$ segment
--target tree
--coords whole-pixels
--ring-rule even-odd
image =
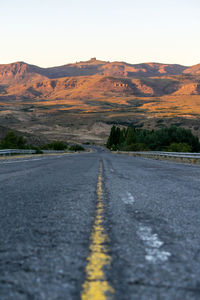
[[[28,142],[21,136],[17,136],[13,131],[9,131],[6,135],[2,140],[0,144],[0,147],[3,149],[21,149],[27,148],[26,142]]]
[[[135,142],[135,138],[134,129],[133,129],[129,127],[128,126],[126,137],[125,143],[127,146],[133,144]]]
[[[121,129],[113,125],[107,142],[107,147],[114,150],[121,149],[132,151],[152,150],[159,151],[166,151],[169,149],[175,149],[172,151],[196,152],[200,152],[200,143],[198,138],[192,134],[191,130],[179,127],[172,126],[168,128],[164,128],[157,130],[136,129],[130,127]]]
[[[107,141],[107,148],[111,149],[113,146],[116,147],[117,147],[118,144],[119,146],[120,138],[120,128],[115,126],[114,124],[111,129],[109,137]]]

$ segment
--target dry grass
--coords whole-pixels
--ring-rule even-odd
[[[6,99],[5,95],[0,93],[1,100],[0,105],[0,123],[5,126],[11,127],[21,131],[44,136],[51,139],[61,139],[74,142],[94,141],[95,142],[105,142],[110,129],[111,124],[107,125],[108,122],[115,122],[121,124],[132,124],[146,127],[149,129],[164,126],[176,122],[176,119],[181,119],[181,125],[191,128],[197,127],[200,113],[200,95],[195,95],[198,91],[198,86],[195,79],[185,79],[179,76],[172,77],[132,79],[130,78],[108,77],[97,75],[96,76],[72,77],[56,79],[56,87],[52,86],[51,80],[43,79],[27,82],[26,85],[17,83],[7,88]],[[26,90],[31,87],[37,92],[42,94],[35,95],[31,93],[32,89]],[[160,119],[164,120],[163,124],[155,122]],[[195,134],[200,135],[200,130],[196,129]],[[15,94],[17,101],[11,98]],[[76,86],[68,86],[74,82]],[[123,86],[115,86],[116,82]],[[128,83],[128,87],[122,85]],[[104,128],[102,124],[107,124]],[[99,126],[102,130],[97,130]]]
[[[145,103],[142,107],[143,109],[147,109],[151,114],[155,114],[160,117],[179,116],[186,116],[191,118],[195,117],[200,114],[200,95],[191,95],[187,96],[184,95],[180,96],[165,96],[161,97],[159,102],[157,102],[151,103],[153,102]]]

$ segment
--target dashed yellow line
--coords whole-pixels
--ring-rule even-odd
[[[106,233],[103,225],[103,221],[104,207],[102,199],[103,190],[102,185],[102,163],[100,163],[97,188],[97,198],[96,215],[91,236],[90,253],[87,259],[88,263],[86,267],[86,278],[84,284],[83,282],[81,297],[82,300],[104,300],[113,298],[114,290],[107,280],[104,272],[104,268],[110,266],[111,262],[111,258],[109,254],[108,255],[108,250],[105,244],[108,240],[108,237]]]

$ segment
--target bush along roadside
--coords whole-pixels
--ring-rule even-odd
[[[76,144],[75,145],[71,145],[69,148],[70,151],[76,151],[74,152],[81,151],[85,151],[85,148],[83,146]]]
[[[198,138],[192,134],[191,130],[179,127],[172,126],[168,128],[163,128],[158,130],[154,130],[138,129],[129,127],[120,129],[120,127],[112,126],[107,142],[107,148],[114,151],[118,150],[125,151],[158,151],[181,152],[200,152],[200,143]]]
[[[6,135],[0,142],[0,149],[30,149],[28,145],[27,144],[27,140],[22,136],[17,136],[13,131],[9,131]]]
[[[20,136],[16,135],[13,131],[9,131],[6,135],[0,142],[0,149],[27,149],[36,150],[36,154],[42,154],[43,150],[47,150],[58,151],[58,150],[63,151],[75,151],[73,152],[80,151],[84,151],[85,149],[84,147],[78,144],[72,145],[68,145],[66,142],[62,141],[54,141],[50,143],[44,145],[40,147],[28,144],[26,139],[22,136]]]
[[[54,141],[50,143],[43,146],[42,149],[45,150],[67,150],[68,148],[68,144],[62,141]]]

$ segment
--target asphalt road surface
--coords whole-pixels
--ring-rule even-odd
[[[111,154],[107,151],[99,149],[92,153],[14,159],[0,162],[0,300],[42,300],[69,300],[73,299],[92,300],[116,299],[121,300],[144,299],[200,299],[200,167],[150,159],[129,157],[124,155]]]

